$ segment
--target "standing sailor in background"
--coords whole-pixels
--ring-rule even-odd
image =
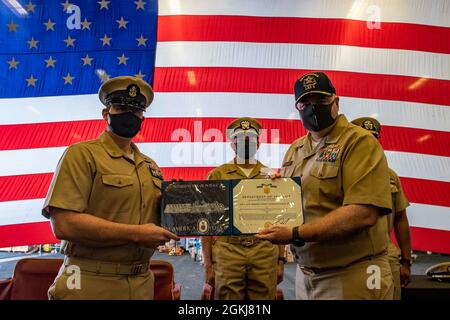
[[[284,246],[276,246],[267,241],[259,239],[253,236],[222,236],[213,241],[212,237],[202,237],[202,243],[206,282],[215,287],[215,299],[222,300],[258,300],[275,299],[277,283],[282,282],[283,276],[285,259],[284,254]],[[256,119],[250,118],[239,118],[230,123],[227,128],[227,135],[231,141],[231,145],[236,155],[232,162],[224,164],[211,171],[208,175],[208,180],[251,179],[265,178],[271,170],[255,159],[256,152],[259,147],[259,137],[262,127]]]
[[[389,168],[390,178],[390,188],[392,196],[392,213],[386,216],[386,221],[388,228],[387,239],[388,237],[388,247],[387,249],[389,261],[394,280],[394,300],[401,300],[401,288],[407,286],[411,280],[411,245],[409,224],[406,212],[409,203],[405,195],[398,176],[395,171]],[[368,117],[364,117],[353,120],[352,123],[365,129],[374,135],[375,138],[380,139],[381,131],[381,125],[378,120]],[[390,235],[393,228],[399,246],[397,247],[392,241]]]

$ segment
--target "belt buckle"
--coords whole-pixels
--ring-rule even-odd
[[[245,238],[241,240],[241,244],[245,246],[252,246],[255,242],[253,238]]]
[[[301,266],[300,268],[302,272],[306,275],[310,276],[315,274],[315,273],[312,269],[305,267]]]
[[[132,266],[131,273],[134,275],[141,273],[142,269],[144,266],[144,264],[135,264]]]

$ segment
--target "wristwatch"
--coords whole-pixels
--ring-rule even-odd
[[[401,265],[406,264],[409,266],[413,265],[412,264],[410,259],[405,258],[401,258],[400,261],[400,263]]]
[[[282,261],[284,265],[285,263],[286,265],[286,258],[284,257],[279,256],[278,258],[278,262]]]
[[[305,242],[301,237],[299,233],[299,226],[297,226],[292,229],[292,242],[294,246],[300,247],[304,245],[305,243]]]

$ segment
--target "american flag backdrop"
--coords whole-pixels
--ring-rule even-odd
[[[96,93],[101,82],[109,77],[136,74],[152,84],[155,91],[155,100],[147,112],[142,131],[135,139],[142,151],[150,156],[161,166],[166,178],[203,179],[209,170],[233,158],[228,142],[223,140],[226,125],[235,117],[246,116],[258,118],[267,130],[260,151],[260,160],[273,168],[280,167],[283,155],[291,142],[305,133],[294,106],[293,82],[306,71],[323,70],[330,76],[340,97],[340,108],[349,120],[363,116],[375,116],[383,125],[381,141],[390,165],[398,174],[411,204],[407,211],[411,226],[414,249],[450,253],[450,0],[232,0],[88,1],[12,1],[2,0],[0,23],[0,247],[55,241],[48,223],[39,213],[58,160],[66,146],[76,142],[96,138],[105,127]],[[79,29],[69,29],[78,22],[71,17],[77,6],[80,12]]]

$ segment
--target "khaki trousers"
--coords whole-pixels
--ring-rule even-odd
[[[246,246],[224,242],[217,240],[213,246],[212,250],[213,262],[213,266],[215,273],[215,300],[270,300],[275,299],[276,295],[277,278],[278,248],[267,241],[262,241],[252,246]]]
[[[137,275],[123,275],[105,274],[88,271],[83,270],[82,264],[77,266],[79,269],[63,264],[55,280],[48,290],[48,296],[50,300],[153,300],[154,292],[154,277],[151,271],[147,270]]]
[[[392,300],[393,296],[394,288],[392,275],[388,259],[386,255],[381,255],[369,259],[357,262],[349,266],[330,270],[318,273],[312,273],[302,270],[297,265],[296,282],[296,298],[299,300]]]
[[[401,290],[400,267],[401,267],[400,260],[400,252],[399,248],[394,245],[391,241],[389,241],[388,246],[388,258],[391,269],[392,275],[393,273],[394,289],[394,300],[401,300]]]

